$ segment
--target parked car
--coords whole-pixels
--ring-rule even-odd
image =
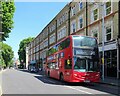
[[[37,69],[36,63],[30,63],[28,67],[29,72],[38,72],[38,67]]]

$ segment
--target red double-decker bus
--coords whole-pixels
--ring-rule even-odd
[[[95,38],[86,36],[74,35],[70,35],[52,47],[48,50],[48,55],[46,59],[46,66],[45,70],[46,74],[48,77],[52,77],[58,79],[62,80],[60,81],[75,82],[99,82],[100,77],[99,66],[99,56],[97,40]]]

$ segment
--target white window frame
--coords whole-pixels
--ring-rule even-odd
[[[59,19],[57,19],[57,28],[59,25]]]
[[[64,37],[66,36],[66,26],[64,26],[64,27],[59,30],[58,29],[57,40],[59,40]]]
[[[55,41],[55,33],[51,35],[50,38],[50,44],[54,43]]]
[[[113,38],[113,21],[111,20],[112,21],[107,21],[105,25],[105,38],[105,42],[111,41]],[[106,32],[107,30],[106,29],[109,27],[111,27],[111,39],[109,40],[107,40],[107,33]]]
[[[71,13],[72,11],[72,15],[73,17],[76,13],[76,7],[74,7],[76,6],[72,7]]]
[[[71,23],[71,34],[74,33],[73,30],[73,24],[75,24],[75,33],[76,31],[76,20],[73,20]]]
[[[107,26],[105,29],[106,31],[105,36],[105,40],[106,42],[112,40],[112,27],[111,26]],[[107,37],[110,33],[111,37],[110,40],[107,40]],[[111,32],[109,33],[107,33],[107,29],[110,28],[111,28]]]
[[[40,51],[43,47],[43,41],[40,45]]]
[[[91,29],[91,36],[94,37],[94,33],[97,33],[97,37],[94,38],[98,38],[97,39],[99,43],[99,27],[95,27]]]
[[[39,58],[39,53],[36,53],[36,60],[40,59]]]
[[[33,56],[33,60],[35,60],[35,53]]]
[[[91,8],[91,23],[92,23],[99,19],[99,4],[97,4],[92,7],[94,8]],[[94,10],[98,9],[96,10],[98,10],[97,15],[97,19],[95,21],[94,17],[95,15],[94,14]]]
[[[83,2],[81,0],[79,3],[79,10],[82,10],[83,8]],[[82,9],[80,5],[80,4],[82,3]]]
[[[30,61],[32,61],[32,54],[30,57]]]
[[[60,38],[60,30],[58,30],[57,39],[58,41]]]
[[[99,16],[98,10],[100,9],[97,8],[93,10],[93,15],[94,21],[99,20],[98,19],[98,14]],[[97,10],[97,14],[94,14],[94,11]],[[95,16],[97,16],[97,19],[95,20]]]
[[[65,37],[66,35],[66,28],[65,25],[62,29],[61,34],[61,38]]]
[[[44,42],[44,47],[48,46],[48,39],[45,39]]]
[[[62,20],[64,23],[65,19],[65,14],[62,14]]]
[[[78,27],[79,29],[83,28],[84,26],[84,22],[83,15],[81,15],[80,17],[79,15],[78,23]],[[81,25],[80,20],[81,18],[82,20],[82,27],[80,28],[80,23]]]
[[[110,14],[113,12],[113,0],[107,0],[105,4],[104,3],[105,13],[106,16]],[[111,12],[108,14],[106,13],[108,12],[106,12],[108,8],[106,10],[106,3],[110,1],[111,3]]]

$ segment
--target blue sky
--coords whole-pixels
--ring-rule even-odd
[[[6,43],[11,46],[14,52],[15,58],[18,58],[17,51],[18,53],[19,45],[20,41],[21,41],[26,38],[31,37],[36,37],[47,24],[54,18],[67,3],[68,2],[15,2],[16,9],[13,20],[14,20],[14,27],[12,31],[9,35],[9,37],[6,41],[5,43]]]

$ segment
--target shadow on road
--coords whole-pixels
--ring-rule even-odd
[[[65,84],[55,79],[46,77],[47,76],[33,76],[44,83],[49,84],[60,85],[62,85]]]
[[[62,82],[58,80],[53,78],[49,78],[45,75],[43,71],[41,71],[37,73],[31,73],[32,74],[37,74],[37,76],[33,76],[36,78],[46,84],[58,85],[71,86],[80,86],[88,88],[95,90],[96,90],[108,93],[109,94],[119,95],[118,94],[119,91],[117,90],[120,89],[120,88],[119,88],[116,86],[112,86],[104,84],[94,83],[74,83]],[[21,71],[30,73],[28,70],[19,70]]]
[[[35,74],[40,75],[39,72],[30,72],[26,69],[16,69],[19,71],[26,72],[31,74]]]
[[[80,86],[95,90],[96,90],[108,93],[109,94],[119,95],[118,94],[118,89],[117,88],[113,86],[103,85],[96,83],[75,83],[61,82],[58,80],[53,78],[49,78],[45,76],[40,77],[42,76],[33,76],[44,83],[48,84],[57,85],[71,86],[74,86],[72,87],[76,86]]]

